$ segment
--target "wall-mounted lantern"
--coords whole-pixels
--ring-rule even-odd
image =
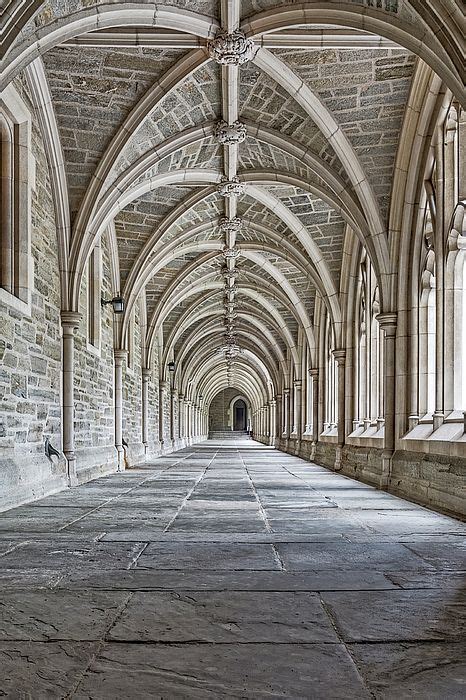
[[[101,299],[101,305],[104,306],[110,304],[112,305],[115,314],[123,314],[125,306],[125,302],[122,296],[119,293],[117,296],[110,300]]]
[[[174,372],[175,370],[175,363],[174,361],[170,361],[169,363],[168,361],[168,368],[169,372]]]

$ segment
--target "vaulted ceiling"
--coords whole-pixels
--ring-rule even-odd
[[[276,0],[171,0],[164,5],[125,2],[109,4],[83,0],[49,1],[25,25],[11,52],[14,70],[41,52],[61,140],[73,231],[69,255],[79,271],[97,237],[110,225],[116,238],[121,289],[131,308],[138,295],[146,294],[149,342],[163,337],[165,359],[180,358],[195,371],[201,361],[199,385],[216,390],[233,382],[247,388],[244,371],[276,386],[279,368],[285,368],[304,337],[312,344],[316,298],[327,306],[336,324],[340,313],[338,298],[346,226],[354,231],[383,269],[380,236],[386,234],[395,161],[406,104],[418,61],[408,40],[396,44],[389,29],[379,35],[374,28],[390,21],[402,34],[419,33],[419,19],[410,3],[403,1],[347,3],[348,12],[332,11],[332,3],[320,3],[324,9],[287,18],[273,13],[297,5]],[[366,18],[364,28],[354,19],[355,5]],[[218,34],[221,27],[227,35],[242,30],[232,43]]]

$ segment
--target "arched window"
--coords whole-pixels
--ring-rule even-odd
[[[324,367],[325,389],[325,403],[324,434],[329,434],[336,430],[338,421],[338,388],[337,384],[338,370],[336,360],[334,356],[335,346],[335,338],[333,328],[330,322],[329,315],[326,314],[324,333]]]
[[[0,217],[0,301],[24,313],[30,313],[32,278],[30,228],[30,189],[31,165],[34,161],[30,149],[30,130],[31,119],[30,114],[20,96],[11,85],[2,94],[0,102],[0,156],[2,173],[1,182]]]
[[[466,343],[465,202],[460,200],[460,174],[461,160],[459,155],[461,113],[457,104],[452,103],[445,109],[443,120],[438,126],[432,148],[433,156],[424,180],[422,234],[418,267],[418,340],[417,351],[418,373],[418,404],[413,406],[411,427],[415,427],[417,422],[433,424],[433,433],[440,429],[444,422],[463,422],[466,408],[466,376],[465,351]]]
[[[306,346],[306,359],[304,376],[305,378],[305,415],[304,434],[312,434],[313,426],[313,381],[310,373],[311,367],[311,360],[309,348]]]
[[[102,274],[102,260],[100,244],[96,244],[89,257],[88,266],[87,295],[87,315],[88,337],[88,344],[99,351],[100,347],[101,323],[101,296]]]
[[[421,420],[432,419],[435,408],[436,373],[436,289],[435,266],[435,254],[431,248],[427,253],[424,268],[421,276],[419,314],[419,407]]]
[[[383,423],[383,344],[382,333],[377,319],[380,309],[379,292],[374,271],[364,250],[359,267],[356,303],[355,324],[354,328],[356,361],[355,362],[355,416],[352,429],[364,432],[370,428],[379,429]]]
[[[446,413],[452,418],[463,419],[463,413],[466,409],[466,214],[466,208],[464,203],[460,203],[455,210],[448,242],[449,250],[446,263],[445,290],[445,301],[447,312],[445,341],[446,351]]]

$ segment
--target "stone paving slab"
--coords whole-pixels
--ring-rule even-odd
[[[63,572],[85,570],[102,570],[110,568],[127,569],[147,544],[138,542],[122,543],[100,542],[96,543],[80,539],[82,540],[51,541],[38,541],[22,543],[18,548],[0,558],[0,574],[3,569],[38,569],[42,566],[49,570],[54,570]]]
[[[398,585],[381,572],[372,571],[350,572],[346,571],[293,573],[281,571],[227,571],[218,570],[201,572],[172,570],[150,571],[137,569],[96,573],[95,571],[54,578],[51,585],[61,588],[82,590],[87,587],[97,589],[138,591],[164,590],[199,591],[203,590],[292,592],[296,591],[309,592],[331,591],[380,590],[399,589]]]
[[[318,595],[299,592],[269,592],[231,591],[225,592],[214,591],[204,592],[138,592],[133,595],[122,613],[107,635],[107,639],[113,641],[158,642],[186,642],[241,643],[309,643],[320,642],[335,643],[339,641],[331,623],[322,606]]]
[[[275,697],[302,698],[311,691],[313,700],[364,700],[371,697],[365,688],[349,655],[343,645],[332,644],[314,645],[234,644],[165,645],[125,644],[105,644],[86,673],[74,696],[78,700],[111,698],[115,700],[126,700],[131,697],[147,698],[147,688],[157,689],[154,697],[172,699],[182,698],[211,699],[247,698],[262,699]]]
[[[395,543],[353,543],[341,542],[339,543],[281,544],[275,545],[286,570],[292,571],[313,570],[348,570],[373,569],[385,571],[405,569],[410,570],[434,568],[403,545]]]
[[[410,590],[383,592],[322,593],[323,600],[335,622],[337,628],[345,642],[442,640],[449,641],[458,641],[464,638],[465,631],[464,622],[466,611],[466,596],[465,591],[446,590]]]
[[[101,647],[100,643],[53,642],[40,643],[36,642],[14,642],[0,641],[0,696],[21,700],[67,698],[79,683],[84,672]]]
[[[281,568],[273,546],[269,544],[255,544],[251,545],[239,544],[231,544],[227,545],[217,544],[182,543],[160,543],[156,544],[149,544],[137,561],[137,568],[160,570],[164,569],[179,570],[189,570],[196,569],[205,571],[210,570],[220,571],[225,570],[275,570]]]
[[[9,593],[3,593],[0,603],[0,639],[4,641],[8,640],[47,641],[89,641],[101,639],[129,598],[129,594],[116,591],[91,591],[81,592],[61,591]]]
[[[377,644],[349,644],[350,652],[368,687],[380,700],[464,700],[466,687],[466,657],[464,651],[464,644],[438,643],[425,642],[427,643]]]

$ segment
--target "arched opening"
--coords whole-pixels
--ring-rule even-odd
[[[233,406],[233,431],[245,431],[247,428],[247,408],[245,403],[242,399],[238,399]]]

